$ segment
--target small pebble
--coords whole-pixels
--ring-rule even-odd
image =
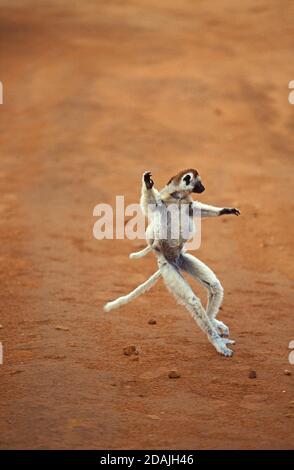
[[[23,372],[23,370],[17,369],[15,370],[10,372],[10,375],[15,375]]]
[[[67,357],[64,355],[58,355],[53,354],[49,355],[45,355],[44,358],[46,359],[50,359],[59,360],[64,359]]]
[[[65,331],[69,331],[69,328],[68,327],[60,326],[56,326],[55,329],[58,330]]]
[[[255,370],[251,370],[249,373],[249,377],[250,379],[254,379],[258,376],[257,375]]]
[[[285,375],[290,376],[291,374],[291,372],[290,371],[286,369],[284,372]]]
[[[147,324],[154,325],[157,323],[155,319],[151,319],[147,322],[149,323]]]
[[[133,358],[132,356],[132,361],[139,361],[139,357],[138,356],[134,356]]]
[[[179,373],[177,371],[173,370],[169,372],[168,377],[171,379],[176,379],[181,377]]]
[[[123,350],[124,355],[128,356],[137,355],[139,354],[139,352],[136,346],[132,345],[125,347]]]
[[[156,415],[147,415],[147,417],[153,420],[161,420],[159,419],[161,418]]]

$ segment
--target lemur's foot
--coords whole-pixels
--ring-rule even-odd
[[[223,342],[226,344],[234,344],[236,343],[235,340],[234,340],[227,338],[222,338]]]
[[[240,215],[240,213],[239,209],[235,208],[225,208],[220,211],[220,215],[231,214],[238,216]]]
[[[218,338],[211,339],[211,342],[215,348],[217,352],[218,352],[226,357],[232,357],[234,352],[225,345],[230,344],[234,344],[234,341],[229,339],[225,338],[218,337]]]
[[[216,319],[214,319],[213,322],[214,325],[219,332],[220,332],[221,336],[225,336],[225,337],[229,336],[229,327],[222,322]]]
[[[147,189],[151,189],[153,187],[154,183],[152,179],[151,178],[151,173],[150,171],[146,171],[145,173],[144,171],[143,178]]]

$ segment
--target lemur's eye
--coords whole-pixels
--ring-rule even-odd
[[[187,186],[189,184],[191,180],[191,176],[190,175],[186,175],[183,179],[186,183]]]

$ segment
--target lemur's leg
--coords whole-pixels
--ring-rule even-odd
[[[218,352],[226,356],[232,356],[233,352],[225,345],[233,342],[229,339],[221,338],[215,327],[205,312],[199,299],[195,295],[190,286],[184,278],[176,265],[170,263],[162,257],[158,257],[158,263],[162,276],[169,291],[176,297],[177,301],[185,306],[192,315],[193,318],[201,329],[202,331],[206,333],[209,340]]]
[[[229,328],[222,322],[216,319],[220,307],[223,299],[224,290],[220,282],[212,270],[201,261],[190,254],[186,253],[182,253],[180,257],[180,268],[186,271],[199,281],[208,291],[208,300],[206,313],[214,326],[219,329],[224,336],[229,336]]]
[[[131,253],[129,256],[130,259],[137,259],[143,257],[147,254],[152,251],[152,248],[149,244],[148,246],[141,250],[142,251]]]
[[[117,308],[129,302],[145,292],[151,288],[155,283],[161,275],[161,271],[159,270],[158,270],[148,279],[143,283],[133,290],[133,291],[126,295],[118,298],[116,300],[109,302],[104,305],[104,310],[107,312],[115,308]]]

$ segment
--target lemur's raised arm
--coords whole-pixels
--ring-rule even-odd
[[[196,215],[199,210],[201,217],[214,217],[223,215],[228,214],[232,214],[238,216],[240,215],[240,211],[236,208],[225,208],[217,207],[210,205],[204,204],[198,201],[193,201],[192,206],[193,211],[195,215]]]
[[[142,181],[140,205],[143,212],[147,217],[148,213],[148,205],[150,209],[150,205],[157,205],[160,200],[160,196],[159,191],[155,188],[154,187],[154,183],[152,179],[151,178],[151,172],[146,172],[143,174]]]

